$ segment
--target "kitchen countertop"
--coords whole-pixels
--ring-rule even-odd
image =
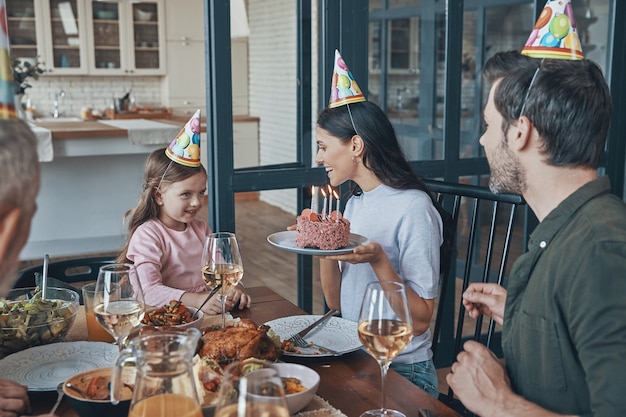
[[[37,122],[36,119],[33,123],[38,126],[42,127],[51,131],[52,139],[83,139],[109,137],[121,137],[128,136],[128,131],[125,129],[117,128],[100,122],[96,120],[82,121],[46,122]],[[174,115],[169,119],[149,119],[150,121],[173,125],[182,127],[189,120],[189,116],[178,116]],[[234,123],[241,122],[258,122],[259,118],[251,116],[233,116]],[[202,132],[206,131],[205,117],[202,117]]]
[[[38,126],[45,128],[51,131],[52,139],[83,139],[109,137],[121,137],[128,136],[128,130],[117,128],[95,121],[59,122],[46,122],[38,123],[37,121],[33,122]],[[151,121],[175,125],[176,126],[180,125],[180,122],[167,119],[151,119]]]

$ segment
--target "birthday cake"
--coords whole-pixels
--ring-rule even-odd
[[[315,248],[323,250],[334,250],[345,247],[349,244],[350,234],[350,222],[342,216],[340,212],[336,210],[329,215],[320,215],[308,208],[305,208],[297,219],[296,246],[303,248]]]

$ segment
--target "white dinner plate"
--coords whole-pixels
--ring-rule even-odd
[[[314,347],[299,348],[300,352],[291,352],[283,351],[283,354],[289,356],[310,357],[333,356],[349,353],[357,350],[362,347],[358,336],[357,323],[349,320],[337,317],[331,317],[327,321],[310,331],[304,338],[308,342],[335,351],[337,354]],[[287,339],[305,328],[321,317],[321,315],[298,315],[276,319],[266,323],[274,333],[278,335],[281,341]]]
[[[324,250],[313,248],[303,248],[297,247],[295,242],[296,238],[296,231],[283,231],[281,232],[273,233],[267,237],[268,242],[278,248],[286,251],[306,255],[322,256],[343,254],[352,252],[355,247],[365,244],[369,241],[366,237],[353,233],[350,234],[349,244],[346,247],[334,250]]]
[[[38,346],[14,353],[0,360],[0,376],[28,386],[29,391],[56,391],[57,385],[75,374],[89,370],[104,367],[112,367],[119,353],[117,345],[103,342],[95,342],[80,341],[76,342],[61,342]]]

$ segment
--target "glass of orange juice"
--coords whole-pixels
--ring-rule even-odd
[[[94,299],[96,282],[86,284],[81,288],[82,292],[85,311],[87,329],[89,341],[99,341],[111,343],[115,341],[112,335],[105,330],[97,321],[94,312]]]

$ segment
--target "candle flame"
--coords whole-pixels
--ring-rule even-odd
[[[337,190],[333,190],[333,195],[336,200],[339,200],[339,197],[337,192],[335,191]]]
[[[320,188],[320,192],[321,191],[323,197],[326,198],[326,195],[327,197],[325,190],[324,192],[324,188]]]

